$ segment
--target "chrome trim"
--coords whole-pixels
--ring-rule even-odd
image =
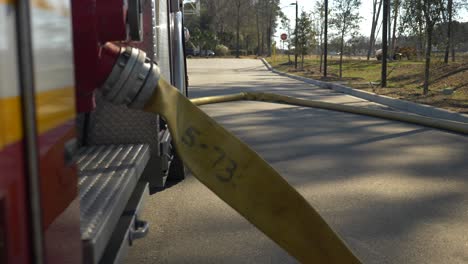
[[[27,186],[29,206],[29,216],[30,228],[29,233],[31,237],[32,257],[33,262],[39,264],[44,263],[44,246],[43,248],[44,239],[42,229],[42,216],[40,191],[38,155],[38,144],[36,136],[37,129],[36,125],[35,104],[35,89],[34,68],[31,25],[30,18],[31,14],[30,1],[16,1],[16,25],[18,53],[18,68],[19,84],[21,91],[21,103],[23,123],[23,140],[24,144],[25,170],[27,181]]]
[[[174,86],[178,88],[181,93],[185,95],[185,65],[184,61],[185,59],[184,55],[183,36],[184,32],[182,22],[183,17],[182,12],[178,11],[180,12],[173,13],[174,25],[173,29],[174,31],[172,35],[173,37],[172,41],[173,45],[173,57],[174,61],[173,64]]]

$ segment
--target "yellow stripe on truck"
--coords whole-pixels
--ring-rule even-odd
[[[74,89],[70,87],[42,92],[36,95],[36,104],[37,126],[39,134],[46,132],[63,124],[76,116],[75,108]],[[0,133],[0,148],[3,148],[4,146],[21,140],[23,134],[22,131],[21,98],[17,95],[16,97],[0,98]]]
[[[11,97],[9,98],[0,98],[0,149],[9,144],[15,142],[19,141],[22,137],[22,123],[21,106],[21,102],[19,97]]]
[[[358,259],[320,216],[298,192],[292,187],[269,165],[256,153],[244,143],[227,131],[176,90],[161,79],[155,93],[144,111],[160,113],[168,123],[176,148],[184,163],[193,173],[195,177],[210,189],[218,196],[293,256],[303,263],[361,263]]]
[[[75,117],[76,113],[74,91],[73,87],[58,89],[42,92],[36,95],[36,106],[37,112],[38,132],[42,133],[57,127]]]

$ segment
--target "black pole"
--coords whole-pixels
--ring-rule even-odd
[[[381,83],[381,87],[386,87],[387,85],[387,61],[388,41],[387,43],[388,37],[387,31],[388,27],[388,18],[389,4],[389,0],[384,0],[383,8],[382,27],[382,64]]]
[[[393,49],[392,42],[392,36],[391,31],[392,33],[391,20],[392,22],[391,11],[392,7],[391,6],[391,0],[388,0],[388,14],[387,18],[388,22],[388,39],[387,44],[390,52],[388,52],[388,54],[390,57],[393,53],[392,47]]]
[[[324,51],[323,49],[324,54],[323,67],[323,71],[324,77],[327,77],[327,53],[328,31],[328,0],[325,0],[324,6],[325,10],[324,25]]]
[[[298,5],[297,0],[296,0],[296,4],[295,2],[296,8],[296,12],[295,29],[295,68],[297,71],[297,67],[298,51],[298,33],[297,29],[298,25]]]

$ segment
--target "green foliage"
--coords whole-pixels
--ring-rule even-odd
[[[226,56],[230,54],[230,51],[228,47],[224,45],[220,44],[218,44],[217,46],[216,44],[215,50],[215,54],[221,56]]]
[[[313,31],[311,15],[303,10],[299,18],[298,17],[297,30],[295,37],[294,35],[293,43],[296,43],[296,39],[297,37],[297,42],[298,48],[297,46],[298,53],[302,55],[307,55],[308,51],[315,43],[315,32]]]
[[[350,34],[352,35],[356,34],[359,27],[359,23],[362,18],[359,14],[359,8],[361,4],[361,0],[336,0],[332,3],[334,3],[332,15],[330,22],[331,26],[337,30],[339,35],[344,37]]]
[[[281,13],[279,6],[279,0],[201,0],[200,11],[199,16],[193,13],[185,16],[184,21],[191,34],[193,44],[201,49],[214,49],[216,45],[221,44],[227,47],[231,50],[236,49],[238,44],[240,49],[245,50],[249,53],[253,53],[257,51],[264,53],[268,50],[276,30],[277,22],[277,18]]]
[[[361,0],[336,0],[334,3],[334,10],[331,21],[331,25],[337,30],[340,38],[340,57],[339,72],[340,78],[342,75],[342,59],[344,51],[344,40],[345,36],[352,35],[350,36],[355,37],[359,28],[359,24],[361,17],[359,14],[359,8],[361,4]]]
[[[468,52],[468,22],[464,22],[452,21],[452,44],[455,49],[462,52]],[[447,23],[441,23],[435,26],[433,35],[435,36],[433,41],[435,46],[436,46],[441,50],[445,48],[446,39],[447,33]]]

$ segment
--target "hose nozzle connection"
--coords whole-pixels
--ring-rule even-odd
[[[114,104],[120,105],[124,104],[131,108],[138,109],[142,109],[152,95],[156,88],[160,77],[160,70],[156,63],[146,57],[146,53],[136,48],[129,47],[122,47],[116,56],[118,56],[109,75],[102,85],[101,89],[104,99]],[[115,44],[106,44],[103,49],[116,49]]]

